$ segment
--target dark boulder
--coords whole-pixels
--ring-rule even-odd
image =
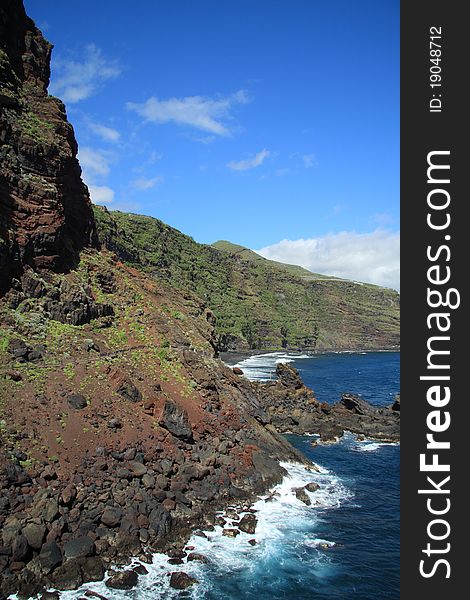
[[[303,487],[298,487],[300,488],[296,488],[293,490],[297,499],[309,506],[311,505],[311,501],[307,493]]]
[[[106,507],[101,516],[101,522],[108,527],[116,527],[120,523],[122,516],[122,511],[120,508],[112,507]]]
[[[117,388],[117,393],[126,400],[134,403],[142,401],[142,394],[132,381],[125,379],[121,381]]]
[[[86,408],[87,404],[87,402],[84,396],[80,394],[72,394],[67,397],[67,399],[68,405],[73,409],[80,410]]]
[[[12,551],[11,562],[20,562],[24,560],[28,554],[29,550],[28,542],[26,536],[20,533],[20,534],[16,535],[13,540],[12,547]]]
[[[30,547],[36,550],[41,549],[44,538],[46,531],[46,529],[44,525],[33,523],[28,523],[23,529],[23,534],[26,538]]]
[[[120,572],[114,573],[105,583],[106,586],[112,589],[123,590],[129,590],[136,586],[138,582],[138,574],[133,570],[126,570]]]
[[[55,591],[46,591],[41,594],[40,599],[41,600],[59,600],[60,596],[59,592]]]
[[[141,546],[139,538],[137,535],[120,530],[115,537],[114,544],[117,551],[120,556],[129,557],[138,555],[141,551]]]
[[[66,542],[64,546],[64,554],[67,559],[76,558],[86,557],[94,554],[94,543],[91,538],[85,535],[77,538],[73,540]]]
[[[188,417],[187,412],[181,407],[171,400],[167,399],[165,403],[162,414],[159,420],[160,425],[176,437],[188,442],[192,442],[193,434],[192,429]]]
[[[134,565],[133,570],[139,575],[143,575],[148,574],[148,570],[143,564],[139,564],[135,566]]]
[[[7,350],[12,355],[14,359],[23,359],[23,361],[28,360],[28,354],[32,351],[32,347],[27,344],[23,340],[16,338],[10,340]]]
[[[149,516],[149,532],[154,536],[158,538],[165,537],[169,533],[171,526],[171,516],[169,512],[161,507],[159,507],[152,510]]]
[[[48,573],[51,571],[62,562],[62,553],[58,544],[54,541],[50,541],[45,543],[42,547],[38,559],[44,572]]]
[[[311,482],[304,486],[304,489],[310,492],[314,492],[318,490],[320,487],[320,485],[314,482]]]
[[[175,589],[182,590],[186,589],[195,584],[198,583],[198,580],[184,572],[172,572],[170,578],[170,587]]]
[[[51,577],[51,581],[56,588],[61,591],[74,590],[80,587],[83,582],[83,578],[80,563],[78,560],[69,560],[57,568],[53,573]]]
[[[299,389],[305,386],[297,370],[293,367],[288,364],[284,363],[279,363],[276,368],[276,373],[282,385],[289,388]]]
[[[190,553],[189,553],[187,557],[187,561],[194,561],[201,562],[206,564],[209,563],[209,559],[204,555],[200,553],[192,552]]]
[[[83,583],[86,583],[96,581],[101,581],[105,575],[105,571],[103,562],[100,558],[96,556],[92,556],[81,559],[80,563],[82,575]]]
[[[400,412],[400,394],[397,394],[395,398],[394,402],[391,408],[393,410],[391,411],[396,411]]]
[[[240,533],[240,531],[238,529],[234,528],[225,528],[222,533],[223,535],[224,536],[233,538],[237,537]]]
[[[129,470],[134,477],[138,477],[138,478],[142,477],[147,473],[147,469],[145,465],[142,463],[135,460],[134,461],[130,461],[127,466],[128,466]]]
[[[348,410],[356,414],[360,415],[364,415],[370,413],[372,409],[371,405],[364,400],[358,396],[350,393],[344,393],[341,398],[341,405],[345,407]]]
[[[245,533],[254,534],[256,530],[257,521],[256,517],[252,514],[245,514],[242,518],[238,524],[238,528]]]

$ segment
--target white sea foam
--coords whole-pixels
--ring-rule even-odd
[[[200,600],[214,593],[217,580],[224,579],[236,573],[248,576],[263,565],[282,558],[285,544],[300,545],[313,552],[319,552],[316,564],[319,570],[328,570],[329,565],[325,550],[336,542],[315,537],[313,530],[323,511],[339,507],[352,498],[352,493],[336,475],[321,466],[318,471],[311,471],[301,464],[281,463],[288,473],[281,482],[266,495],[261,497],[251,508],[258,521],[255,534],[241,533],[235,538],[224,536],[222,527],[217,525],[213,531],[205,531],[205,538],[194,534],[188,542],[188,546],[194,546],[193,552],[201,553],[208,558],[209,564],[193,561],[178,565],[169,565],[167,555],[153,554],[153,564],[145,566],[150,573],[139,577],[138,587],[128,591],[116,591],[108,589],[103,581],[84,585],[79,590],[60,593],[63,600],[78,600],[87,589],[96,592],[111,600],[121,600],[125,598],[136,600],[160,600],[180,597],[180,592],[169,587],[170,572],[182,571],[196,578],[199,583],[186,591],[185,597]],[[294,489],[302,486],[315,481],[320,487],[314,492],[307,492],[312,505],[307,506],[296,497]],[[224,513],[220,513],[227,521],[225,527],[230,528],[233,522]],[[248,542],[253,539],[257,540],[254,546]],[[248,514],[241,511],[238,515]],[[137,560],[132,565],[139,564]]]
[[[275,373],[277,364],[282,363],[289,363],[298,360],[312,358],[312,356],[307,354],[296,354],[284,352],[269,353],[251,356],[239,362],[233,366],[241,368],[244,372],[244,374],[249,380],[262,381],[267,381],[275,379]]]
[[[310,540],[308,538],[305,542],[304,540],[304,545],[308,547],[326,549],[334,547],[336,543],[325,539],[319,538],[315,538]]]
[[[379,450],[382,446],[400,446],[399,442],[376,442],[368,440],[360,441],[357,445],[352,448],[353,451],[366,452],[371,452]]]

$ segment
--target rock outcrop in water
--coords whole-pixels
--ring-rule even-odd
[[[47,94],[50,74],[51,45],[27,16],[20,0],[4,0],[0,7],[0,236],[0,293],[8,288],[12,277],[18,277],[26,266],[63,272],[77,262],[79,252],[84,246],[96,243],[94,223],[88,191],[81,178],[81,170],[76,158],[77,146],[72,126],[67,120],[64,104],[58,99]]]
[[[318,401],[312,390],[305,386],[296,369],[288,364],[277,364],[276,372],[279,379],[275,382],[266,383],[260,390],[260,405],[278,431],[285,433],[289,432],[299,434],[319,434],[322,441],[334,441],[347,431],[384,441],[398,441],[400,437],[400,403],[399,395],[391,406],[377,408],[354,394],[346,393],[342,395],[340,402],[332,405]]]

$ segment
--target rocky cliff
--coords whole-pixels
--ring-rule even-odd
[[[216,511],[230,504],[246,508],[256,494],[264,492],[286,474],[279,461],[307,462],[279,433],[287,429],[290,408],[310,414],[308,422],[296,424],[312,431],[325,420],[330,431],[335,422],[335,410],[319,404],[292,369],[279,367],[279,382],[269,385],[251,383],[217,359],[219,338],[212,306],[189,286],[176,286],[168,277],[155,277],[143,253],[139,268],[123,262],[124,255],[96,247],[94,222],[87,191],[81,180],[74,136],[61,102],[47,95],[51,46],[27,17],[19,0],[4,0],[0,7],[0,100],[1,104],[0,263],[3,290],[0,305],[0,599],[17,592],[19,598],[31,598],[49,586],[65,591],[104,577],[106,570],[137,556],[147,563],[153,550],[167,550],[172,561],[190,560],[183,546],[194,527],[213,528]],[[139,575],[134,570],[109,578],[109,587],[134,586]],[[349,398],[343,409],[356,416],[358,432],[366,407]],[[252,514],[237,526],[245,532],[256,531],[256,516]],[[170,252],[164,267],[181,271],[182,262]],[[127,247],[129,236],[113,233],[116,248]],[[201,266],[196,253],[191,274]],[[237,530],[227,527],[226,536],[237,536]]]
[[[76,263],[79,251],[85,246],[96,242],[93,217],[88,191],[81,179],[81,170],[76,158],[77,146],[72,126],[67,120],[64,104],[47,93],[50,74],[51,45],[26,15],[21,0],[4,0],[0,6],[0,236],[0,292],[7,290],[12,277],[20,275],[25,266],[56,271],[67,270]]]

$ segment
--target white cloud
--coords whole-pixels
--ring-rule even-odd
[[[91,179],[97,176],[105,177],[109,174],[110,170],[109,164],[110,160],[109,156],[107,153],[88,147],[80,147],[78,154],[78,159],[82,168],[85,178]]]
[[[286,239],[256,251],[261,255],[269,259],[291,264],[296,264],[315,272],[347,279],[372,283],[383,286],[399,289],[399,258],[400,240],[399,233],[379,229],[369,233],[343,232],[316,238],[292,240]]]
[[[210,135],[206,136],[200,137],[195,137],[194,140],[206,145],[213,143],[216,139],[216,136],[214,135]]]
[[[148,160],[148,164],[154,164],[159,161],[162,160],[163,156],[163,154],[161,153],[157,153],[156,151],[152,151]]]
[[[380,227],[386,227],[391,225],[396,222],[396,220],[391,214],[387,213],[377,213],[373,215],[373,221]]]
[[[313,154],[307,154],[302,156],[302,158],[304,165],[306,169],[312,168],[315,164],[315,155]]]
[[[105,141],[114,142],[118,141],[120,137],[120,133],[116,129],[97,123],[93,122],[89,122],[88,125],[89,128],[92,132]]]
[[[115,61],[106,59],[102,54],[101,49],[92,44],[85,47],[84,57],[81,61],[58,59],[53,62],[54,74],[51,85],[51,93],[58,96],[66,103],[75,103],[85,99],[96,93],[100,85],[106,80],[115,78],[120,74],[121,70]]]
[[[147,121],[157,123],[167,123],[171,122],[181,125],[187,125],[214,135],[223,136],[229,135],[230,131],[226,121],[231,119],[230,110],[237,104],[246,104],[249,100],[245,91],[241,90],[229,96],[214,98],[199,96],[191,96],[180,98],[170,98],[166,100],[160,100],[156,97],[151,97],[144,103],[127,102],[127,108],[137,113]]]
[[[98,204],[108,204],[113,202],[115,193],[110,187],[106,186],[89,185],[90,196],[93,203]]]
[[[98,150],[88,147],[80,147],[78,155],[78,159],[82,168],[82,176],[89,189],[92,202],[96,204],[108,204],[113,202],[115,193],[113,189],[103,184],[110,171],[110,167],[111,155],[104,151]]]
[[[132,184],[135,189],[143,191],[148,190],[154,187],[158,183],[163,182],[164,178],[161,176],[155,176],[157,177],[149,178],[141,177],[133,181]]]
[[[232,161],[227,164],[228,168],[239,171],[255,168],[261,165],[265,159],[271,155],[271,152],[266,149],[262,150],[250,158],[237,161]]]

